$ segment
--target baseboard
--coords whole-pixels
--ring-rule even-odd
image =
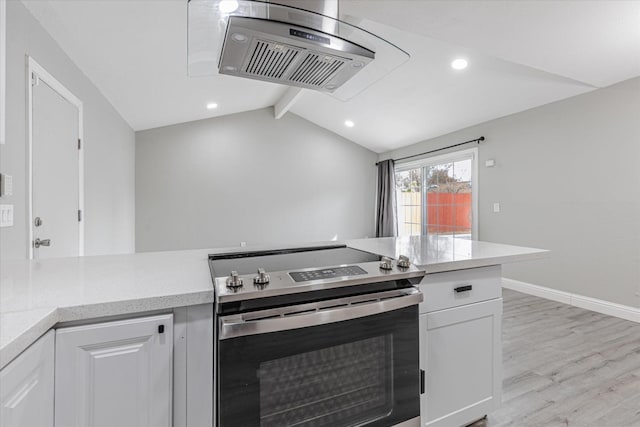
[[[640,323],[640,309],[624,305],[584,296],[537,285],[512,279],[502,278],[502,286],[505,288],[574,306],[612,316]]]

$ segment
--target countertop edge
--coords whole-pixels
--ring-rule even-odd
[[[214,291],[212,289],[181,294],[163,295],[127,300],[100,302],[89,304],[62,307],[58,308],[59,314],[58,323],[122,315],[167,309],[172,309],[202,304],[209,304],[214,302]]]
[[[470,260],[454,261],[441,262],[432,264],[418,265],[417,267],[425,270],[427,274],[428,274],[474,268],[495,265],[502,265],[514,262],[518,262],[538,260],[547,258],[551,252],[543,249],[538,252],[526,253],[520,254],[499,256],[495,257]]]
[[[42,317],[35,323],[29,326],[12,340],[7,343],[4,347],[0,348],[0,370],[6,366],[52,328],[55,324],[59,322],[59,314],[57,308],[52,308],[50,312]]]
[[[13,339],[0,348],[0,368],[1,370],[38,340],[42,336],[61,322],[77,321],[93,319],[167,309],[171,309],[196,305],[214,303],[214,291],[211,289],[180,294],[165,295],[118,301],[100,302],[89,304],[54,308],[33,324],[20,333]]]

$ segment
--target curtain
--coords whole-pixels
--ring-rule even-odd
[[[390,159],[379,162],[378,167],[377,202],[376,223],[376,237],[397,237],[396,201],[395,184],[395,176],[394,161]]]

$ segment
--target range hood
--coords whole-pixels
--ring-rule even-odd
[[[265,1],[243,0],[189,0],[189,76],[223,74],[311,89],[331,94],[340,99],[347,100],[410,58],[407,53],[369,31],[338,19],[338,0],[279,0]]]
[[[219,73],[233,75],[323,91],[332,92],[354,76],[375,58],[375,53],[348,41],[325,33],[277,21],[240,17],[230,17],[219,64]]]

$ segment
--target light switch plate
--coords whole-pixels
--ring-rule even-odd
[[[488,167],[494,167],[495,165],[495,160],[493,159],[489,159],[485,161],[485,166]]]
[[[13,193],[13,187],[12,176],[10,175],[4,174],[0,174],[0,197],[7,196],[11,196]]]
[[[13,226],[14,205],[0,205],[0,227],[9,227]]]
[[[499,202],[495,202],[494,204],[493,202],[493,212],[495,213],[499,213],[501,208],[500,209],[500,204]]]

